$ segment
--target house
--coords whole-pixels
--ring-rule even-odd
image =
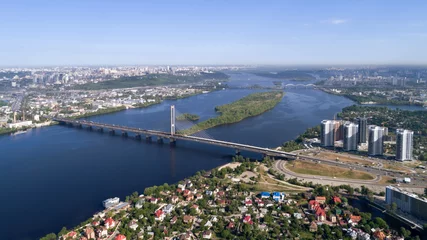
[[[261,224],[257,227],[262,231],[268,231],[268,226],[265,224]]]
[[[160,209],[156,211],[155,212],[155,220],[158,221],[163,221],[165,217],[165,213]]]
[[[301,213],[295,213],[294,212],[293,217],[297,219],[302,219],[302,217]]]
[[[246,201],[245,202],[245,206],[252,206],[252,200],[248,200]]]
[[[174,196],[171,198],[171,202],[174,204],[175,204],[179,201],[179,197],[178,196]]]
[[[144,201],[145,200],[141,199],[140,200],[139,199],[135,205],[135,208],[140,209],[142,208]]]
[[[187,188],[191,188],[193,185],[191,181],[192,180],[187,180],[186,182],[186,186]]]
[[[216,216],[212,216],[211,220],[209,221],[214,222],[218,222],[218,218]]]
[[[181,184],[178,184],[177,189],[181,189],[182,192],[185,188],[185,185]]]
[[[211,228],[213,226],[212,222],[208,220],[205,224],[204,227]]]
[[[194,219],[194,217],[189,215],[185,215],[183,218],[183,222],[186,223],[192,223]]]
[[[328,220],[332,222],[332,223],[336,223],[337,221],[337,219],[335,215],[333,214],[329,214],[328,216]]]
[[[156,204],[157,204],[159,199],[157,198],[151,198],[150,201],[151,203]]]
[[[326,202],[326,197],[322,196],[316,196],[315,199],[318,203],[323,204]]]
[[[96,234],[97,232],[97,237],[100,238],[104,238],[108,236],[108,232],[106,227],[99,227],[101,228],[97,229]]]
[[[313,211],[319,207],[320,207],[320,203],[315,200],[310,200],[308,204],[308,209],[312,211]]]
[[[199,206],[194,204],[194,205],[191,206],[191,209],[195,209],[196,213],[198,213],[199,215],[200,211]]]
[[[186,188],[183,192],[183,196],[186,197],[191,194],[191,191],[187,189]]]
[[[77,233],[73,231],[69,232],[67,235],[67,240],[68,238],[75,239],[77,237]]]
[[[332,198],[333,203],[336,204],[342,203],[341,199],[339,197],[335,196]]]
[[[180,188],[179,188],[175,191],[179,194],[180,194],[184,191]]]
[[[373,234],[373,238],[376,240],[384,240],[386,237],[386,235],[384,234],[385,233],[379,230],[376,230]]]
[[[120,234],[116,236],[115,240],[126,240],[126,236],[125,236],[121,234]]]
[[[213,195],[213,192],[208,190],[205,192],[206,195],[211,196]]]
[[[190,201],[194,200],[194,195],[191,194],[186,197],[186,201]]]
[[[211,239],[212,235],[212,232],[210,231],[204,231],[202,235],[203,238],[206,239]]]
[[[217,191],[217,196],[220,197],[224,197],[225,196],[225,192],[223,191],[219,191],[218,193]]]
[[[177,218],[175,215],[170,221],[170,222],[172,225],[176,223],[177,222]]]
[[[274,201],[280,202],[284,200],[285,196],[285,194],[280,192],[273,192],[273,200],[276,200]]]
[[[189,232],[182,234],[179,238],[179,240],[191,240],[192,238],[192,234]]]
[[[223,199],[219,199],[221,200],[217,200],[217,204],[223,207],[227,206],[226,205],[226,201]]]
[[[96,220],[92,222],[92,226],[99,226],[100,225],[100,221]]]
[[[85,235],[87,238],[88,239],[95,239],[95,233],[93,228],[91,227],[86,227],[84,231]]]
[[[315,213],[316,219],[316,220],[321,222],[326,220],[326,215],[325,210],[320,207],[318,208],[317,209]]]
[[[203,199],[203,195],[199,193],[196,194],[196,199],[199,200]]]
[[[131,220],[133,221],[130,221],[128,225],[130,229],[134,230],[135,232],[138,227],[137,221],[135,220]]]
[[[252,225],[253,223],[253,222],[250,215],[246,215],[243,219],[243,223],[246,223]]]
[[[270,193],[268,192],[261,192],[260,195],[261,198],[270,198]]]
[[[104,226],[108,229],[112,228],[116,226],[116,222],[110,217],[111,218],[107,218],[104,223]]]
[[[357,225],[361,220],[361,216],[350,215],[349,220],[348,218],[348,223],[352,225],[353,226]]]
[[[317,232],[318,228],[318,226],[313,220],[310,225],[309,230],[311,232]]]
[[[228,226],[227,224],[227,229],[234,229],[235,225],[234,222],[229,222]]]
[[[170,214],[174,209],[174,205],[170,204],[167,205],[162,209],[165,214]]]

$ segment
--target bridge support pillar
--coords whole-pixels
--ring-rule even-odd
[[[92,126],[88,126],[87,130],[88,129],[90,131],[94,130],[93,129],[93,127]]]
[[[239,149],[235,149],[235,153],[236,155],[240,155],[241,153]]]
[[[163,138],[159,137],[157,139],[158,144],[159,143],[163,143]]]
[[[109,132],[111,135],[115,135],[115,131],[114,130],[110,130]]]
[[[126,132],[122,132],[122,137],[128,137],[128,133]]]
[[[176,144],[176,139],[174,138],[170,138],[170,145],[175,146]]]
[[[81,129],[83,127],[82,124],[78,124],[77,127],[77,128]]]
[[[147,135],[148,136],[145,136],[146,141],[152,141],[152,137]]]
[[[104,132],[103,128],[99,128],[98,131],[102,133]]]
[[[136,136],[135,134],[135,139],[140,140],[141,140],[141,136],[142,135],[138,134]]]

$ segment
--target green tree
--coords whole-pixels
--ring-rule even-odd
[[[62,236],[65,235],[68,231],[66,227],[63,227],[58,234],[58,236]]]
[[[42,240],[56,240],[57,238],[57,237],[55,233],[50,233],[45,236],[39,239]]]

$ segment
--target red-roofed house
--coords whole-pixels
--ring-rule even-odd
[[[243,219],[243,223],[251,224],[252,226],[253,222],[251,219],[251,216],[250,215],[246,215]]]
[[[354,226],[358,224],[361,220],[361,216],[350,215],[350,217],[348,221],[348,223],[352,224]]]
[[[248,206],[252,206],[252,200],[247,200],[246,202],[245,200],[245,205]]]
[[[326,214],[324,210],[325,209],[323,209],[320,207],[319,206],[316,210],[316,213],[315,213],[317,221],[325,221],[326,219]]]
[[[342,202],[340,198],[336,196],[333,197],[333,202],[336,204],[338,204]]]
[[[189,195],[190,194],[191,194],[190,190],[186,189],[183,191],[183,196],[185,197]]]
[[[108,229],[115,227],[116,225],[115,221],[110,217],[111,218],[107,218],[104,223],[105,227]]]
[[[318,203],[323,204],[326,202],[326,197],[322,196],[319,196],[315,197],[315,199]]]
[[[309,210],[310,210],[314,211],[316,208],[320,206],[320,202],[319,204],[316,200],[310,200],[308,204],[308,206]]]
[[[228,226],[227,224],[227,229],[234,229],[235,225],[234,222],[229,222]]]
[[[67,234],[67,238],[70,238],[75,239],[77,237],[77,233],[73,231],[72,231]]]
[[[156,211],[155,212],[155,220],[159,221],[163,221],[165,217],[165,216],[164,212],[160,209]]]
[[[116,236],[115,240],[126,240],[126,236],[125,236],[121,234],[120,234]]]

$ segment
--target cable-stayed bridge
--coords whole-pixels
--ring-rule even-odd
[[[295,154],[275,150],[246,144],[224,141],[214,139],[204,131],[197,133],[196,136],[191,136],[179,134],[176,133],[176,119],[175,106],[171,106],[171,121],[170,132],[158,131],[118,125],[95,122],[86,120],[72,119],[57,117],[51,119],[65,125],[74,126],[80,128],[86,127],[91,130],[97,130],[102,132],[107,131],[114,134],[119,133],[123,136],[127,137],[130,133],[135,134],[135,138],[140,139],[144,138],[151,141],[153,137],[157,138],[158,143],[166,140],[173,144],[178,140],[196,142],[230,148],[235,149],[237,155],[241,151],[245,151],[263,154],[263,155],[272,157],[292,159],[296,158]],[[195,124],[189,121],[188,121],[183,124],[189,126]]]

